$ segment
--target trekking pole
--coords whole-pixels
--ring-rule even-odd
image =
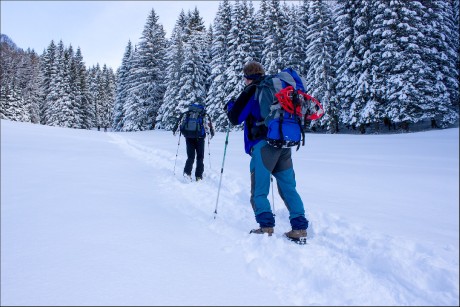
[[[179,134],[178,145],[176,153],[176,156],[175,161],[173,174],[175,175],[175,171],[176,165],[178,154],[180,142],[181,132]]]
[[[214,128],[213,130],[211,119],[209,115],[207,114],[206,114],[209,120],[208,126],[210,130],[208,134],[208,153],[210,169],[212,169],[211,164],[210,144],[210,140],[213,136]]]
[[[211,161],[210,146],[210,139],[208,136],[208,151],[209,165],[210,169],[212,169],[211,165]]]
[[[272,203],[273,207],[272,212],[273,210],[273,216],[276,216],[275,211],[274,193],[273,190],[274,192],[273,181],[273,177],[271,174],[270,179],[271,179],[272,193]]]
[[[223,159],[221,169],[221,171],[219,183],[217,196],[216,205],[214,213],[214,220],[216,217],[217,213],[217,209],[219,197],[221,185],[225,159],[227,146],[228,144],[228,140],[230,128],[230,123],[228,123],[228,126],[226,136],[224,151]]]

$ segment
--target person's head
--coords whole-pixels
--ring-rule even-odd
[[[253,61],[249,61],[251,62],[246,63],[243,68],[243,72],[246,84],[249,84],[254,80],[258,79],[266,74],[263,67],[259,62]]]

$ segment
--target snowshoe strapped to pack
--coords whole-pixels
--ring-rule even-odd
[[[304,127],[306,120],[318,120],[324,113],[323,108],[317,99],[305,93],[306,83],[305,79],[297,74],[295,70],[288,68],[275,75],[265,77],[258,86],[256,94],[260,105],[261,115],[264,119],[264,124],[268,129],[266,137],[267,142],[271,145],[278,148],[286,148],[296,146],[298,151],[301,143],[304,147],[305,139]]]

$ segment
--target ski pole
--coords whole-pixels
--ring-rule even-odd
[[[270,179],[271,179],[272,195],[272,200],[273,210],[272,210],[273,212],[273,216],[275,216],[275,205],[274,198],[274,194],[273,190],[274,192],[273,181],[273,177],[271,174]]]
[[[209,161],[210,169],[212,168],[211,166],[211,162],[210,145],[210,139],[213,137],[214,131],[211,120],[210,116],[207,114],[205,115],[208,117],[209,121],[208,125],[209,129],[208,138],[208,149]]]
[[[226,155],[226,151],[228,143],[229,134],[230,128],[230,123],[228,123],[228,126],[226,136],[224,151],[223,159],[221,169],[221,171],[219,183],[217,197],[215,209],[214,214],[214,220],[216,217],[217,213],[217,209],[219,197],[221,185],[222,180],[222,176],[224,168],[224,164]]]
[[[208,151],[209,165],[210,169],[212,169],[211,165],[211,161],[210,146],[210,139],[208,135]]]
[[[175,171],[176,165],[178,154],[180,142],[181,132],[179,134],[178,145],[176,153],[176,156],[175,161],[173,174],[175,175]]]

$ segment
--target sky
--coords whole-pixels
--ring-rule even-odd
[[[186,157],[184,139],[162,130],[138,132],[110,132],[61,128],[1,120],[1,305],[16,306],[114,306],[176,306],[180,305],[223,306],[305,306],[309,305],[356,306],[459,306],[459,128],[392,135],[306,134],[306,146],[292,152],[299,194],[303,198],[309,223],[307,245],[297,245],[283,238],[282,234],[290,229],[287,211],[274,185],[269,198],[276,216],[275,236],[249,234],[250,230],[257,227],[249,201],[250,191],[249,156],[244,153],[242,131],[231,131],[225,147],[226,132],[219,132],[206,143],[204,180],[197,182],[185,182],[182,175]]]
[[[70,44],[75,49],[80,47],[86,67],[105,64],[115,70],[120,66],[128,41],[137,44],[141,35],[149,14],[153,8],[159,17],[159,23],[163,25],[168,39],[182,9],[186,13],[197,7],[206,27],[212,24],[220,1],[17,1],[3,0],[0,2],[1,8],[1,33],[9,36],[18,47],[24,49],[31,48],[41,55],[53,39],[57,44],[61,39],[67,48]]]

